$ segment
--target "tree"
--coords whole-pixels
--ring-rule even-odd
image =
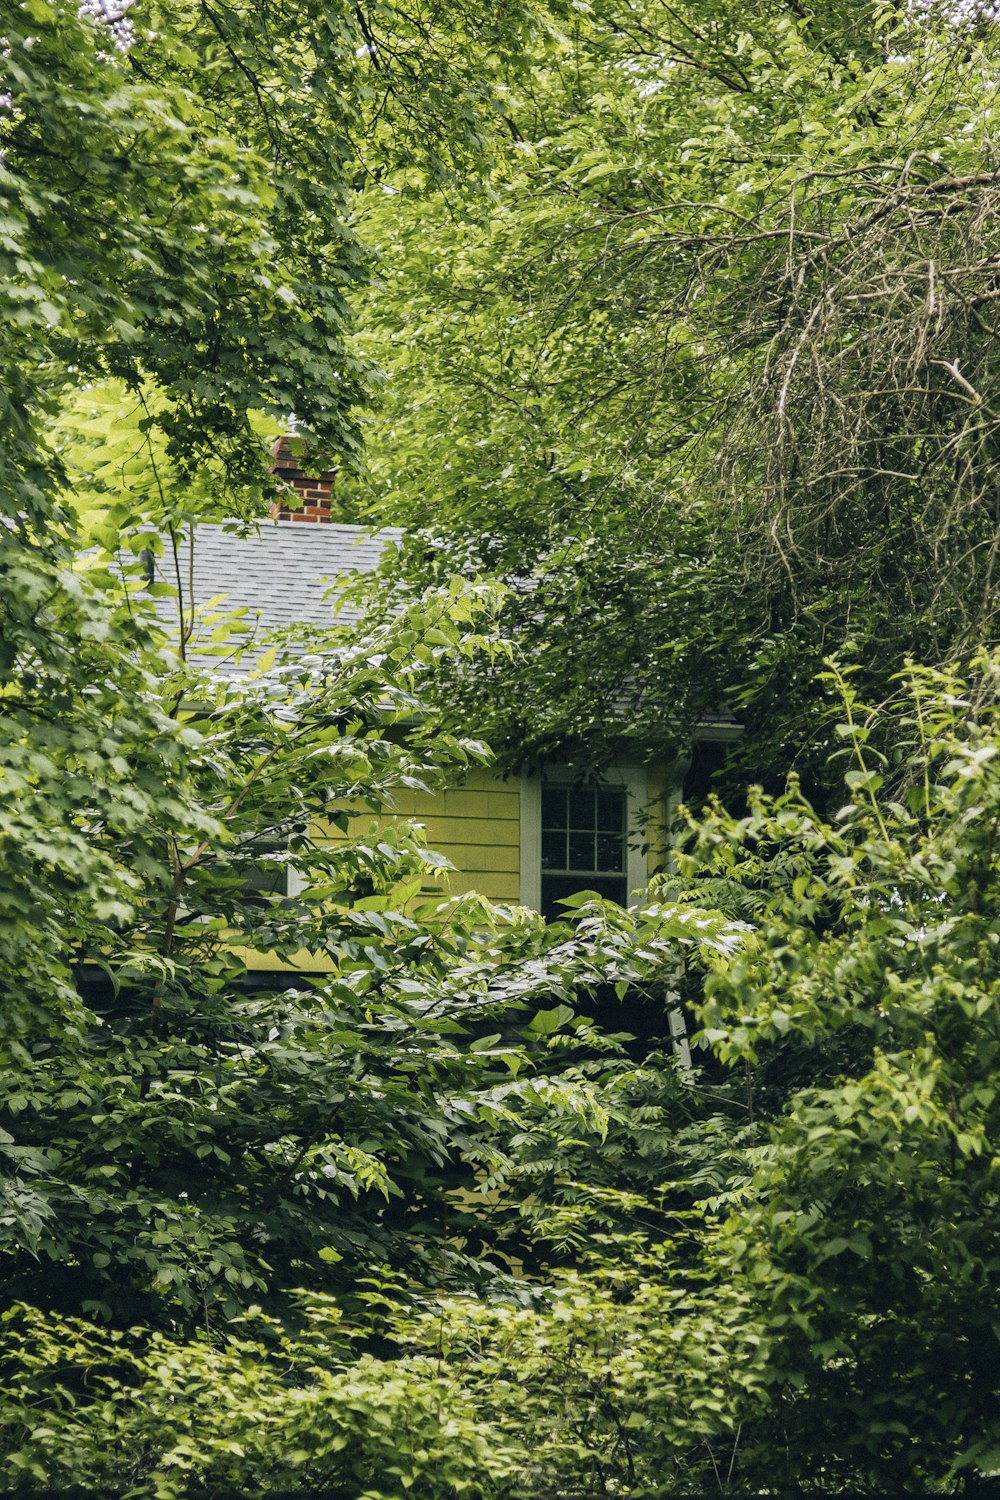
[[[720,811],[700,826],[687,869],[691,893],[746,890],[758,914],[752,930],[675,906],[662,930],[708,937],[702,1013],[705,1039],[742,1074],[778,1046],[827,1044],[852,1028],[866,1037],[832,1079],[798,1089],[713,1199],[656,1217],[665,1159],[654,1150],[648,1177],[617,1191],[618,1218],[589,1229],[575,1265],[558,1267],[495,1298],[413,1287],[410,1262],[402,1278],[376,1274],[351,1295],[305,1295],[300,1326],[290,1334],[251,1309],[239,1336],[220,1344],[198,1334],[123,1340],[82,1323],[22,1311],[8,1319],[2,1427],[12,1473],[114,1489],[146,1483],[167,1497],[197,1483],[249,1487],[373,1487],[378,1494],[480,1492],[500,1500],[589,1487],[591,1492],[690,1493],[692,1486],[745,1495],[784,1486],[822,1494],[972,1488],[995,1467],[998,1364],[980,1330],[996,1267],[996,991],[993,968],[998,790],[996,710],[976,709],[961,677],[912,668],[891,710],[870,714],[847,688],[848,805],[828,823],[792,787],[780,798],[759,797],[741,821]],[[578,1171],[580,1134],[593,1124],[568,1110],[561,1140],[550,1112],[523,1121],[522,1172],[530,1175],[547,1128],[551,1155]],[[479,1098],[512,1126],[508,1147],[518,1165],[517,1114],[543,1079],[533,1068],[530,1088],[494,1087]],[[530,1029],[538,1042],[569,1022],[544,1010]],[[581,1228],[580,1199],[563,1199],[563,1228]],[[654,1127],[648,1105],[630,1115],[635,1138]],[[787,874],[758,898],[763,867]],[[67,1375],[54,1392],[49,1372],[55,1350]],[[212,1394],[222,1384],[234,1395],[222,1414]],[[895,797],[879,782],[889,770],[903,783]],[[594,1203],[615,1198],[598,1173]],[[536,954],[512,981],[540,973]],[[409,976],[426,983],[434,966],[410,967]],[[608,923],[596,962],[609,966]],[[551,949],[548,973],[570,978]],[[992,658],[977,663],[977,676],[1000,670]],[[495,1150],[502,1130],[479,1140]]]
[[[636,11],[500,12],[216,4],[137,13],[132,33],[66,7],[29,0],[5,36],[11,87],[0,118],[9,217],[2,353],[9,374],[3,459],[0,978],[5,988],[2,1247],[19,1306],[4,1319],[2,1437],[11,1480],[170,1496],[198,1485],[528,1495],[559,1485],[674,1492],[699,1484],[773,1487],[778,1449],[788,1484],[878,1489],[902,1482],[940,1489],[995,1466],[995,1361],[975,1339],[995,1266],[995,992],[996,662],[982,656],[967,677],[915,667],[882,716],[843,680],[807,683],[824,638],[887,627],[892,580],[914,578],[914,610],[858,683],[883,689],[908,629],[942,652],[968,629],[957,598],[927,620],[930,536],[983,587],[992,417],[926,382],[941,366],[971,404],[992,357],[978,335],[993,288],[979,254],[990,95],[951,71],[955,43],[930,28],[862,33],[840,13]],[[792,790],[701,823],[682,875],[689,889],[637,914],[585,903],[570,928],[468,902],[426,905],[419,885],[436,864],[413,829],[357,831],[348,818],[484,753],[424,698],[445,661],[503,660],[482,636],[492,592],[446,583],[357,638],[338,632],[282,644],[243,679],[210,679],[154,621],[126,566],[76,570],[66,463],[84,459],[78,412],[131,410],[100,456],[90,499],[115,498],[112,532],[151,522],[168,533],[201,506],[247,519],[267,496],[260,420],[296,407],[319,454],[351,467],[368,356],[354,360],[342,291],[365,273],[342,217],[361,176],[381,174],[376,202],[404,222],[429,178],[464,205],[463,174],[503,128],[516,149],[498,162],[494,276],[480,223],[465,230],[480,363],[460,357],[457,323],[427,302],[407,360],[435,352],[458,470],[435,491],[442,517],[515,578],[547,575],[515,605],[515,638],[548,641],[535,698],[547,702],[578,605],[591,609],[604,686],[631,660],[632,624],[663,594],[649,655],[650,713],[695,662],[706,664],[667,738],[717,692],[789,706],[798,744],[838,689],[849,710],[839,745],[851,754],[848,808],[831,820]],[[722,1074],[681,1076],[666,1058],[640,1064],[575,1012],[588,988],[641,986],[672,1003],[682,968]],[[907,214],[948,291],[910,345],[884,331],[913,325],[913,282],[888,233]],[[888,459],[925,464],[928,529],[883,537],[906,484]],[[246,949],[291,961],[303,947],[324,957],[326,977],[249,983]],[[879,265],[880,341],[853,314],[861,267],[845,226]],[[491,401],[508,386],[516,370],[524,388],[478,449],[484,407],[454,401],[453,371]],[[588,739],[595,712],[583,693],[534,740]],[[843,411],[861,424],[846,493],[830,468]],[[636,518],[670,495],[670,548],[636,538]],[[295,864],[299,894],[261,893],[259,873]],[[703,642],[712,612],[740,660],[720,662]],[[758,1078],[780,1049],[786,1077],[761,1106]],[[536,624],[540,598],[567,614],[567,633]],[[814,456],[784,387],[818,423]],[[964,32],[958,42],[991,66],[993,40]],[[402,484],[386,442],[378,451],[387,494]],[[886,428],[901,454],[867,454],[867,437]],[[947,181],[907,161],[917,137]],[[782,559],[764,543],[783,527],[796,543]],[[840,545],[849,519],[868,575]],[[958,454],[961,506],[944,484]]]
[[[781,799],[757,799],[744,821],[714,817],[700,830],[693,858],[712,881],[757,882],[761,855],[788,871],[762,906],[755,935],[728,970],[710,979],[702,1012],[706,1036],[727,1058],[756,1066],[775,1046],[827,1050],[850,1031],[864,1039],[833,1077],[795,1091],[774,1127],[750,1194],[722,1227],[718,1248],[723,1273],[753,1288],[772,1391],[784,1390],[780,1412],[783,1483],[812,1482],[822,1490],[945,1486],[994,1469],[997,1451],[996,1394],[1000,1371],[995,1345],[982,1337],[982,1312],[998,1267],[996,1162],[989,1152],[998,1122],[994,896],[998,800],[995,657],[981,657],[968,675],[911,667],[901,676],[891,708],[872,712],[844,679],[847,804],[830,823],[818,816],[793,784]],[[777,1460],[770,1422],[742,1460],[749,1475],[774,1476]],[[975,709],[986,686],[991,706]]]
[[[519,687],[482,695],[498,743],[550,753],[560,737],[579,755],[607,755],[607,706],[634,677],[644,738],[676,746],[704,710],[730,707],[747,725],[735,775],[780,776],[792,760],[813,788],[836,789],[825,766],[832,720],[815,680],[830,649],[855,650],[877,698],[907,656],[938,661],[976,646],[994,611],[993,263],[987,237],[995,188],[996,30],[885,10],[862,16],[838,6],[666,7],[605,3],[552,28],[536,49],[531,76],[509,94],[511,137],[490,208],[442,206],[436,218],[405,191],[369,200],[366,233],[382,252],[382,282],[365,315],[365,340],[391,370],[382,415],[368,421],[371,487],[383,516],[428,528],[411,570],[469,560],[522,582],[509,615]]]
[[[473,1188],[494,1136],[525,1130],[538,1112],[600,1129],[601,1105],[586,1081],[531,1056],[533,1039],[561,1030],[572,1048],[574,1009],[551,1010],[553,996],[670,973],[675,945],[653,925],[639,959],[629,925],[600,923],[576,945],[541,923],[494,912],[481,900],[443,904],[419,885],[441,862],[407,825],[357,827],[358,814],[385,812],[400,787],[429,785],[484,750],[427,721],[404,731],[418,704],[415,686],[442,653],[481,646],[468,627],[489,601],[455,588],[359,639],[283,654],[259,677],[214,682],[190,670],[163,684],[178,699],[203,705],[178,715],[183,774],[177,799],[158,802],[156,824],[87,832],[98,852],[109,842],[130,879],[129,905],[98,929],[67,933],[61,953],[82,986],[75,1028],[36,1024],[5,1068],[4,1152],[9,1164],[4,1244],[7,1286],[21,1300],[113,1320],[214,1328],[246,1301],[264,1298],[275,1311],[296,1287],[353,1285],[365,1269],[405,1264],[415,1281],[465,1284],[499,1273],[499,1263],[459,1249],[463,1223],[473,1227],[477,1212],[447,1206],[461,1186]],[[295,866],[299,895],[259,894],[252,873]],[[247,949],[270,956],[271,973],[248,972]],[[320,972],[296,973],[305,953]]]
[[[157,824],[161,798],[178,794],[183,738],[156,691],[140,627],[71,571],[73,527],[66,505],[67,475],[48,438],[63,398],[86,382],[112,375],[130,391],[148,436],[158,426],[181,479],[207,463],[223,497],[242,485],[240,505],[251,509],[265,484],[260,448],[247,422],[253,408],[288,409],[293,388],[309,383],[317,404],[309,409],[329,445],[351,449],[350,409],[361,386],[335,369],[347,313],[337,286],[356,273],[357,255],[345,240],[326,279],[333,291],[309,294],[309,256],[272,233],[275,199],[266,163],[241,134],[213,129],[196,92],[168,67],[194,69],[198,53],[167,27],[118,50],[102,22],[41,0],[10,16],[5,45],[10,85],[0,121],[5,177],[4,307],[0,327],[5,382],[2,469],[3,755],[9,809],[2,838],[5,1022],[9,1030],[46,1008],[74,1008],[66,958],[85,931],[94,936],[126,913],[133,878],[114,857],[114,839]],[[322,310],[328,361],[318,361],[312,319]],[[98,845],[88,836],[96,826],[108,836]],[[273,351],[262,358],[262,333]]]
[[[468,161],[492,109],[489,80],[523,19],[512,12],[491,32],[482,77],[461,41],[461,12],[427,18],[314,7],[199,7],[135,15],[131,33],[42,2],[21,12],[9,39],[12,87],[2,118],[11,226],[3,357],[12,377],[4,477],[4,773],[8,796],[2,833],[8,1192],[5,1247],[11,1286],[43,1305],[190,1327],[267,1291],[280,1300],[292,1282],[354,1280],[362,1266],[431,1256],[437,1276],[446,1169],[471,1172],[482,1116],[550,1107],[551,1096],[516,1076],[525,1045],[459,1051],[460,1011],[486,1018],[496,1006],[527,1023],[556,987],[594,975],[594,955],[542,956],[555,940],[474,908],[415,919],[405,911],[432,859],[410,832],[317,847],[310,832],[319,816],[342,823],[351,805],[384,808],[394,786],[435,775],[477,751],[428,721],[403,744],[385,739],[386,715],[415,712],[417,681],[438,656],[460,648],[479,596],[450,589],[358,644],[318,642],[320,666],[287,654],[254,682],[214,683],[187,663],[116,569],[75,571],[67,468],[49,436],[69,430],[75,479],[84,479],[75,410],[111,410],[92,500],[110,501],[109,540],[129,544],[137,527],[155,525],[171,538],[193,513],[251,515],[268,491],[258,416],[296,410],[318,450],[350,464],[364,371],[349,353],[344,288],[364,275],[358,248],[342,220],[368,127],[372,166],[407,151],[412,172]],[[329,986],[242,990],[238,938],[283,959],[310,948],[333,965]],[[307,884],[300,902],[259,899],[244,888],[248,871],[293,858]],[[441,106],[446,77],[457,115],[449,137],[427,135],[427,111]],[[369,85],[391,55],[393,71],[369,117]],[[81,987],[94,964],[109,976],[107,993]],[[565,1084],[566,1108],[588,1111],[587,1093]],[[511,1100],[476,1103],[505,1080]],[[276,53],[268,29],[281,23],[287,45]]]
[[[366,390],[367,370],[351,353],[346,293],[364,278],[363,255],[346,224],[347,200],[366,166],[406,156],[413,170],[454,170],[480,153],[493,99],[489,76],[515,48],[524,13],[510,9],[489,31],[490,53],[465,45],[461,7],[427,16],[380,6],[374,19],[349,5],[192,5],[138,9],[116,29],[101,10],[35,0],[8,18],[4,46],[9,84],[0,103],[5,217],[0,357],[5,374],[3,404],[0,688],[5,708],[0,752],[8,800],[0,847],[6,1025],[13,1033],[47,1011],[75,1011],[66,955],[126,919],[135,877],[116,856],[117,841],[160,826],[163,799],[183,799],[184,734],[157,684],[163,661],[134,610],[116,607],[73,569],[72,484],[86,488],[79,468],[66,470],[66,412],[111,399],[120,480],[105,472],[88,500],[108,508],[117,537],[127,544],[144,525],[173,537],[191,514],[252,516],[270,494],[266,449],[256,426],[297,413],[321,453],[348,465],[357,458],[356,406]],[[365,40],[376,21],[380,46],[397,61],[374,101],[370,83],[381,67]],[[438,117],[446,79],[455,113]]]
[[[3,452],[3,816],[0,832],[8,1194],[5,1249],[12,1286],[44,1305],[188,1326],[270,1289],[280,1300],[294,1280],[354,1278],[363,1265],[433,1255],[447,1163],[471,1162],[483,1089],[524,1089],[529,1111],[543,1096],[515,1076],[524,1047],[458,1051],[459,1011],[521,1010],[574,972],[586,984],[597,960],[572,953],[541,962],[552,940],[517,925],[497,937],[494,917],[475,907],[416,920],[405,909],[433,860],[410,831],[318,847],[311,834],[318,816],[342,825],[352,804],[379,812],[395,788],[482,753],[429,719],[401,744],[382,733],[391,718],[418,711],[417,682],[437,656],[459,650],[481,598],[452,587],[361,642],[318,641],[319,658],[283,653],[261,678],[221,684],[198,672],[115,568],[75,570],[67,467],[51,437],[69,411],[122,404],[92,497],[111,500],[112,540],[153,525],[169,537],[197,510],[248,518],[267,496],[267,453],[254,424],[295,408],[318,453],[351,463],[365,372],[349,351],[345,291],[364,271],[343,215],[356,173],[405,154],[411,172],[453,169],[480,150],[494,103],[490,77],[512,50],[525,15],[511,10],[481,37],[490,50],[464,47],[462,9],[427,16],[311,5],[187,7],[136,12],[129,28],[39,0],[13,18],[8,39],[11,86],[0,123],[9,214],[3,346],[10,438]],[[331,963],[330,986],[243,991],[238,939],[285,959],[310,948]],[[260,899],[245,889],[248,872],[290,859],[307,882],[300,902]],[[509,966],[517,1000],[489,988]],[[108,993],[86,988],[91,965],[108,975]],[[428,133],[448,89],[454,113]],[[371,111],[371,83],[392,65]]]

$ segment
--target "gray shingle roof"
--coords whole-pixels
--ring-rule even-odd
[[[361,611],[352,605],[338,609],[331,588],[341,574],[373,572],[387,547],[400,544],[404,534],[401,528],[372,529],[339,523],[306,523],[287,520],[260,521],[258,533],[243,538],[222,524],[202,523],[195,528],[193,601],[196,611],[218,598],[220,610],[245,609],[245,633],[262,638],[276,628],[292,625],[323,626],[336,619],[349,623],[361,620]],[[727,712],[703,713],[699,725],[701,739],[729,738],[741,728]],[[199,654],[201,665],[227,673],[249,671],[254,654],[251,650],[236,664],[229,657]],[[155,562],[157,582],[175,585],[173,557],[167,552]],[[186,536],[178,552],[187,612],[191,608],[188,596],[190,551]],[[166,623],[176,630],[176,606],[173,600],[158,599],[156,609]],[[628,718],[636,707],[624,693],[614,705],[620,717]]]
[[[376,533],[364,527],[335,523],[304,524],[286,520],[262,521],[256,535],[240,536],[221,524],[203,523],[195,528],[193,566],[193,605],[199,611],[214,599],[221,610],[246,609],[246,632],[262,636],[276,628],[293,624],[322,625],[331,623],[337,603],[329,592],[341,573],[369,573],[376,568],[386,545],[398,545],[403,533],[399,528],[384,528]],[[191,557],[187,536],[178,551],[186,612],[192,605],[188,598]],[[169,551],[155,561],[156,582],[176,585],[173,558]],[[160,599],[157,604],[159,614],[173,624],[177,609],[170,600]],[[361,612],[349,605],[337,613],[340,621],[356,621]]]

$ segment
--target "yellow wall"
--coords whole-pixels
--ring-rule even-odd
[[[522,898],[520,875],[521,841],[521,783],[519,778],[503,779],[488,769],[475,769],[456,789],[435,793],[403,791],[396,798],[395,813],[423,825],[428,846],[446,856],[456,868],[428,886],[454,895],[473,891],[495,900],[517,902]],[[646,796],[649,818],[642,831],[649,846],[646,863],[650,875],[663,869],[667,856],[667,836],[676,790],[670,769],[662,767],[649,767]],[[351,833],[362,833],[371,825],[371,815],[362,815],[351,825]]]
[[[516,903],[522,898],[520,874],[521,838],[521,782],[517,777],[505,780],[487,769],[476,769],[454,790],[432,793],[403,790],[396,799],[395,814],[423,824],[427,845],[447,857],[456,869],[427,879],[426,889],[444,894],[475,892],[495,900]],[[650,767],[646,784],[646,797],[650,818],[643,835],[650,845],[646,860],[648,875],[662,869],[668,855],[666,834],[674,795],[674,779],[668,769]],[[239,950],[252,969],[296,968],[306,972],[323,970],[324,961],[303,953],[292,965],[272,957]],[[360,814],[348,830],[352,835],[366,832],[372,823],[372,814]],[[330,831],[329,842],[345,835]]]
[[[478,769],[468,775],[461,787],[441,793],[402,792],[396,799],[396,813],[424,825],[428,846],[446,856],[457,868],[449,875],[443,874],[436,887],[452,895],[473,891],[496,900],[515,902],[519,899],[519,781],[503,780],[488,770]]]

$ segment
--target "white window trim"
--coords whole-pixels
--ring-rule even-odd
[[[523,773],[520,780],[520,820],[519,903],[536,911],[541,911],[541,789],[543,780],[571,785],[580,781],[579,775],[566,765],[552,764],[545,766],[542,773]],[[626,876],[629,904],[635,904],[645,890],[648,882],[648,860],[642,847],[645,837],[643,818],[649,803],[648,773],[645,767],[633,765],[612,765],[594,780],[599,784],[624,788],[626,792],[627,838]]]
[[[285,899],[298,897],[306,887],[306,881],[300,870],[293,864],[286,862],[281,865],[283,879],[279,888],[270,893]]]

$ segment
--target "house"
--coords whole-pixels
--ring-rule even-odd
[[[429,845],[444,854],[455,868],[446,887],[453,894],[469,891],[555,915],[562,899],[586,888],[625,905],[664,864],[672,810],[680,794],[683,766],[650,760],[625,732],[618,757],[596,780],[583,784],[567,765],[551,764],[513,776],[478,767],[460,785],[440,793],[408,792],[398,798],[398,813],[424,825]],[[192,555],[186,542],[179,569],[192,591],[194,608],[224,596],[226,608],[244,608],[249,630],[258,622],[262,630],[291,624],[322,625],[331,621],[330,583],[340,575],[374,570],[385,548],[398,543],[402,532],[390,528],[375,532],[331,519],[333,474],[311,475],[300,469],[287,439],[274,448],[274,470],[288,496],[254,535],[240,536],[224,525],[199,524]],[[702,727],[700,741],[722,744],[740,732],[733,722],[722,719]],[[240,670],[220,659],[219,670]],[[338,618],[352,619],[349,607]]]

